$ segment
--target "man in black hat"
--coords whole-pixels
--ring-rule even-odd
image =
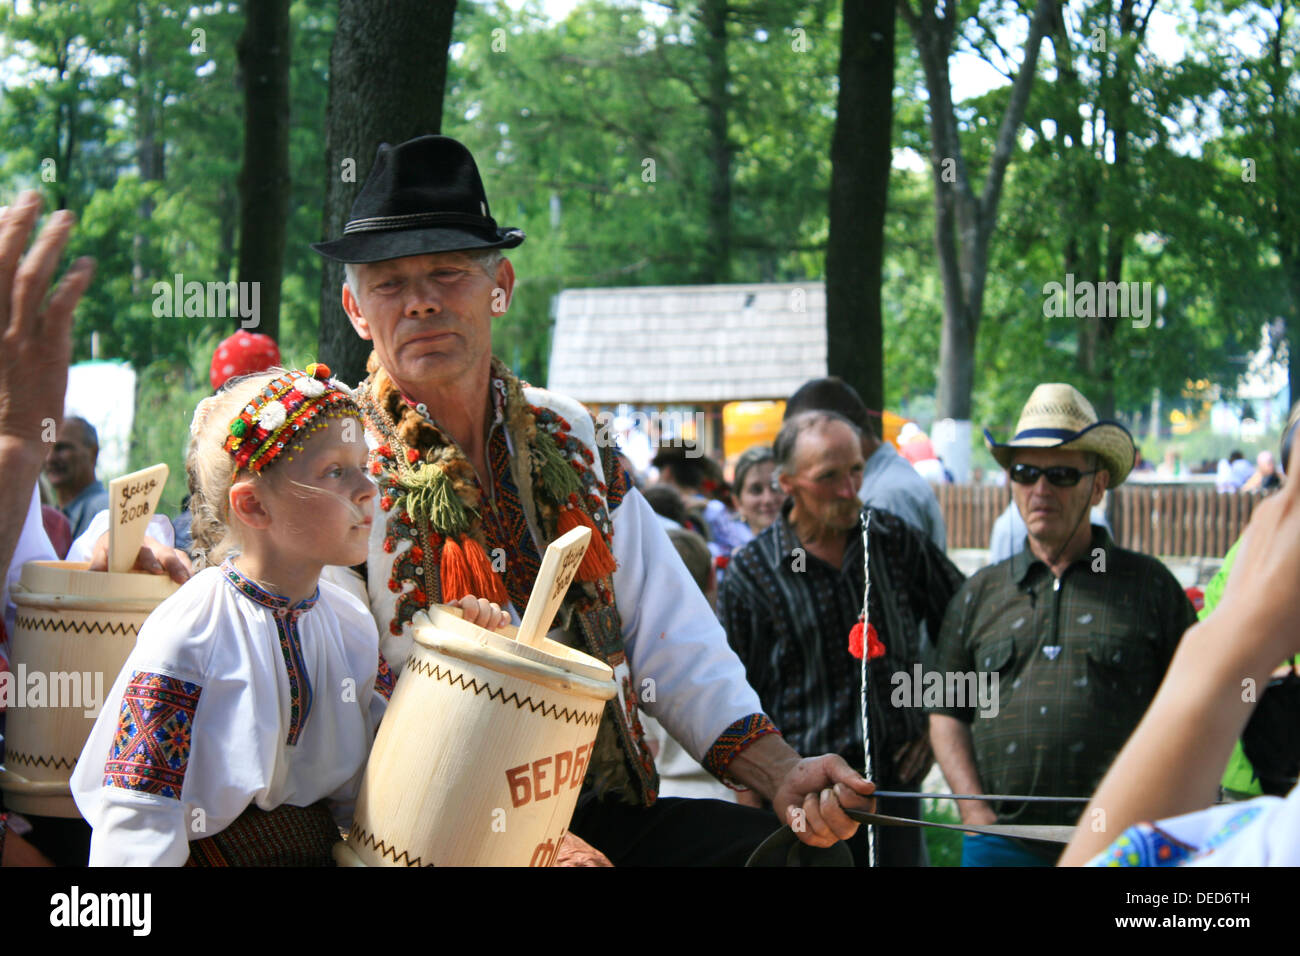
[[[770,816],[720,801],[656,800],[657,778],[637,714],[640,707],[657,718],[689,752],[726,783],[759,791],[811,846],[829,846],[858,829],[842,808],[867,806],[871,787],[837,755],[803,759],[787,745],[764,713],[718,623],[613,449],[597,446],[592,418],[579,403],[518,381],[491,353],[491,321],[508,309],[516,273],[500,251],[520,245],[524,233],[496,225],[474,161],[465,146],[444,136],[423,136],[394,147],[382,146],[340,238],[313,246],[317,251],[348,266],[342,304],[356,332],[374,345],[369,378],[356,390],[374,446],[371,466],[379,481],[383,513],[375,523],[366,588],[389,661],[399,667],[411,645],[411,619],[419,609],[467,590],[523,612],[546,545],[572,526],[590,527],[593,540],[551,634],[610,664],[620,690],[607,709],[571,829],[618,863],[739,863],[774,826]],[[436,487],[437,507],[415,509],[421,496],[409,493],[421,482]]]

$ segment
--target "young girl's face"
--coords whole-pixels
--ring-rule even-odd
[[[372,502],[377,489],[366,474],[367,451],[362,424],[354,418],[335,418],[301,442],[301,448],[285,449],[284,458],[273,465],[274,472],[258,492],[272,518],[271,531],[295,546],[304,557],[324,565],[350,566],[366,560],[369,534],[373,519]],[[286,460],[290,452],[294,460]]]

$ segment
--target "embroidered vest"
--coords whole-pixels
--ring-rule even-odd
[[[369,377],[355,392],[373,442],[369,466],[378,483],[384,519],[372,534],[368,584],[387,660],[406,662],[412,641],[409,624],[417,610],[470,593],[504,604],[511,600],[522,615],[546,545],[578,523],[592,528],[592,545],[561,607],[556,624],[580,638],[582,649],[611,666],[620,692],[608,704],[594,750],[588,781],[600,792],[618,788],[631,803],[654,803],[659,781],[642,729],[614,595],[609,543],[614,531],[609,509],[621,499],[627,479],[611,447],[598,446],[591,417],[579,403],[520,382],[494,357],[490,387],[494,417],[487,448],[493,492],[489,501],[461,449],[402,395],[372,354]]]

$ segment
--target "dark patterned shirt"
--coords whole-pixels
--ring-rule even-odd
[[[1171,572],[1156,558],[1119,548],[1101,526],[1094,526],[1090,552],[1067,568],[1060,579],[1028,549],[972,575],[950,605],[929,667],[945,674],[998,674],[997,715],[968,706],[931,706],[930,711],[971,723],[976,765],[984,792],[1060,796],[1090,796],[1151,701],[1184,630],[1196,621],[1193,607]],[[1082,808],[1077,804],[1019,803],[993,804],[1000,823],[1069,825],[1075,822]]]
[[[840,567],[834,567],[803,549],[788,520],[789,502],[771,526],[733,555],[719,593],[719,616],[763,706],[790,744],[802,754],[838,753],[858,770],[863,766],[861,715],[861,662],[848,652],[848,636],[861,611],[865,584],[861,530],[852,532]],[[870,663],[873,760],[877,779],[888,782],[893,775],[889,754],[925,732],[925,717],[922,708],[891,706],[892,675],[921,662],[920,622],[927,621],[930,633],[937,634],[947,603],[963,581],[960,571],[921,532],[889,512],[871,508],[871,619],[888,653]]]

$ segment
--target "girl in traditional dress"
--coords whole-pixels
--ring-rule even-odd
[[[92,828],[91,865],[327,864],[341,826],[347,827],[373,736],[394,682],[367,607],[344,588],[321,578],[323,567],[357,565],[365,560],[376,488],[367,475],[362,423],[351,393],[318,363],[302,371],[278,370],[234,380],[195,410],[188,457],[196,575],[150,615],[95,724],[72,777],[73,797]],[[467,619],[491,628],[507,619],[496,606],[469,596],[460,602]]]

